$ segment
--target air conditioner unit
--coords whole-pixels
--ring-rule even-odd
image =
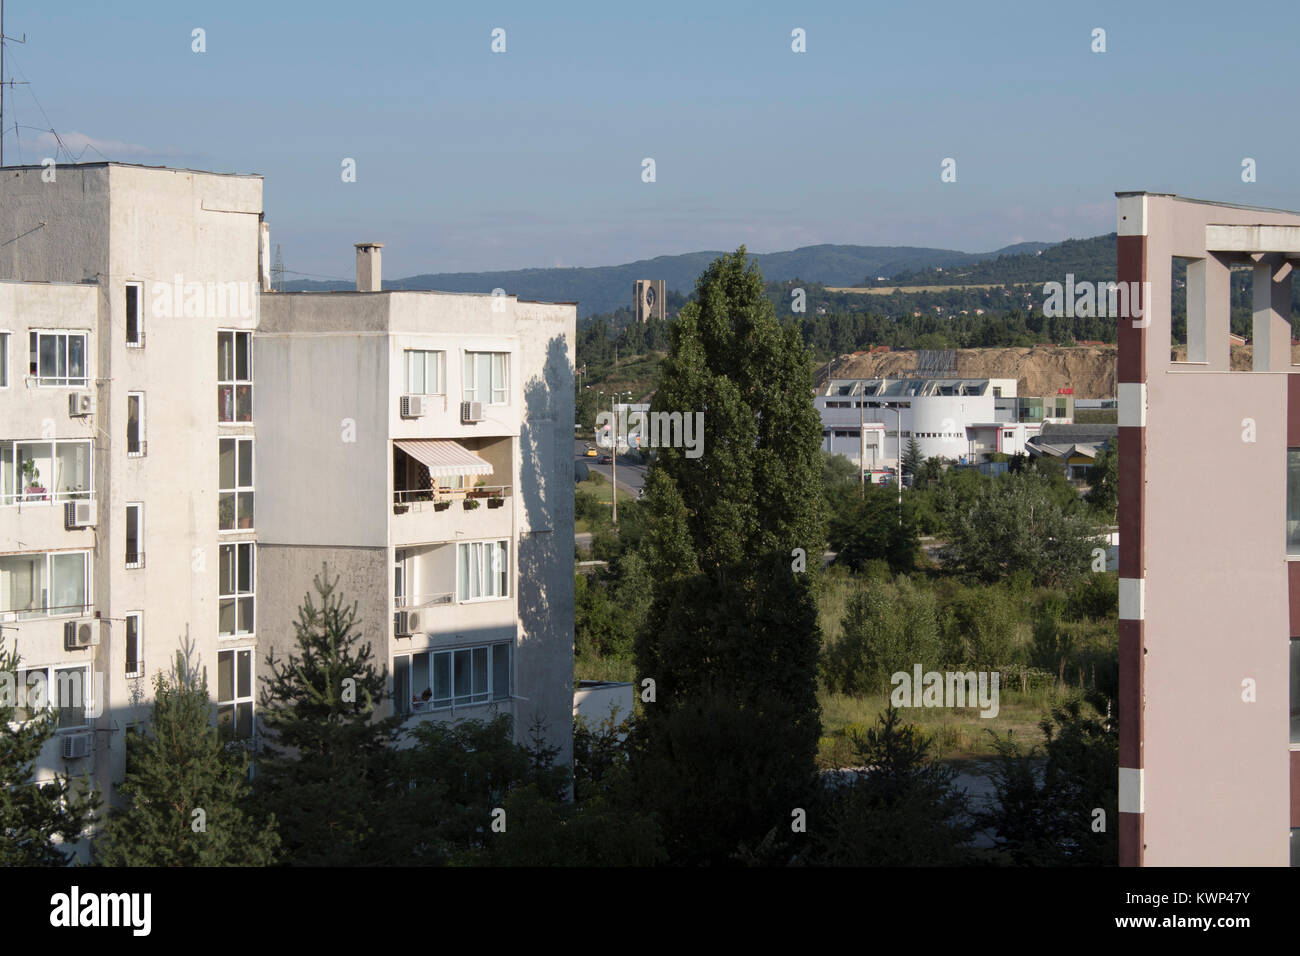
[[[96,520],[94,503],[88,500],[69,501],[65,505],[65,524],[67,529],[89,528],[95,526]]]
[[[64,626],[64,636],[65,650],[76,650],[98,645],[100,639],[98,627],[98,622],[92,619],[85,619],[66,622]]]
[[[90,757],[94,750],[94,732],[84,732],[82,733],[68,734],[62,738],[62,758],[69,760]]]
[[[69,415],[75,417],[83,417],[92,414],[94,410],[94,395],[88,391],[70,392],[69,399]]]
[[[483,406],[481,402],[475,401],[467,401],[461,403],[461,419],[463,423],[473,423],[483,421]]]
[[[398,636],[409,636],[413,634],[418,626],[418,615],[414,612],[404,611],[400,611],[395,614],[396,620],[396,624],[395,631]]]
[[[400,415],[404,418],[416,418],[423,417],[426,413],[426,395],[403,395],[400,399]]]

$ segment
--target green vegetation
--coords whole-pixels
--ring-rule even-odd
[[[56,718],[52,709],[24,721],[19,708],[36,710],[31,693],[39,694],[46,701],[51,701],[58,688],[38,690],[27,682],[28,675],[20,669],[21,660],[16,650],[5,648],[0,631],[0,719],[0,866],[64,866],[73,861],[60,844],[76,841],[89,824],[100,803],[88,779],[74,779],[66,775],[57,775],[43,784],[32,782],[33,770],[45,745],[55,736]]]

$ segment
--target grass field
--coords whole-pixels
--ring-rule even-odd
[[[614,487],[597,472],[591,472],[590,475],[596,475],[602,480],[593,482],[590,477],[585,481],[576,483],[575,489],[588,493],[607,505],[611,502],[611,493]],[[575,533],[591,533],[590,521],[584,518],[575,520]],[[618,488],[618,500],[620,504],[637,500],[635,496],[626,490]]]

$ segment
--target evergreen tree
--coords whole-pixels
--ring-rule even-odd
[[[1098,454],[1094,464],[1088,471],[1089,490],[1084,497],[1100,518],[1108,523],[1114,523],[1117,515],[1118,495],[1118,452],[1117,443],[1113,443]]]
[[[261,693],[261,723],[267,735],[257,765],[256,786],[265,808],[279,819],[284,858],[292,865],[380,865],[390,862],[398,849],[383,831],[388,821],[385,809],[393,799],[394,742],[403,717],[376,718],[377,709],[388,695],[386,668],[377,667],[371,646],[356,630],[357,603],[347,606],[336,591],[338,579],[330,580],[327,567],[313,581],[320,603],[306,594],[295,624],[297,651],[278,661],[272,651],[265,660],[271,675]]]
[[[652,517],[642,545],[655,588],[652,609],[635,645],[639,676],[655,680],[656,696],[637,731],[634,767],[638,793],[662,818],[667,849],[678,862],[727,862],[742,845],[755,846],[773,829],[789,835],[792,810],[805,805],[814,787],[819,718],[815,678],[820,639],[811,579],[825,541],[820,419],[812,404],[810,368],[797,328],[778,324],[760,276],[743,249],[714,261],[697,282],[697,300],[685,306],[671,328],[672,346],[662,365],[653,410],[704,415],[702,455],[688,458],[680,448],[661,448],[649,478],[646,505]],[[795,548],[803,549],[806,570],[794,571]]]
[[[190,670],[179,652],[172,673],[155,676],[155,696],[148,730],[127,735],[127,771],[118,793],[126,798],[126,805],[110,813],[102,833],[95,841],[95,862],[108,866],[265,866],[274,862],[279,843],[274,817],[262,819],[252,812],[248,754],[242,747],[223,742],[215,724],[205,676]]]
[[[100,801],[87,779],[76,780],[57,774],[43,783],[33,782],[34,769],[45,745],[55,735],[55,722],[52,710],[24,720],[31,705],[27,685],[20,686],[20,658],[16,650],[5,649],[0,633],[0,866],[65,866],[72,858],[60,845],[76,842],[90,823]]]
[[[955,771],[931,758],[932,740],[914,726],[901,724],[899,710],[891,706],[880,716],[879,727],[852,735],[856,766],[867,768],[856,772],[852,783],[832,796],[825,826],[818,829],[812,861],[824,865],[874,865],[895,866],[956,865],[969,861],[968,845],[973,835],[965,792],[954,787]]]
[[[921,450],[918,441],[914,438],[909,438],[900,463],[900,468],[903,475],[916,475],[922,464],[923,460]]]

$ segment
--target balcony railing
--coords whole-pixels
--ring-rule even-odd
[[[30,485],[21,492],[0,494],[0,506],[7,506],[27,504],[47,504],[78,500],[94,500],[93,492],[82,490],[58,491],[52,490],[42,485]]]
[[[449,592],[424,595],[404,595],[396,598],[395,605],[396,611],[411,611],[444,604],[450,604],[454,602],[454,593]]]
[[[493,501],[504,501],[511,493],[511,486],[501,485],[497,486],[478,486],[470,488],[450,489],[443,488],[396,491],[393,497],[395,513],[403,513],[409,510],[424,510],[428,509],[443,510],[450,507],[453,502],[471,499],[488,502],[491,507]]]

